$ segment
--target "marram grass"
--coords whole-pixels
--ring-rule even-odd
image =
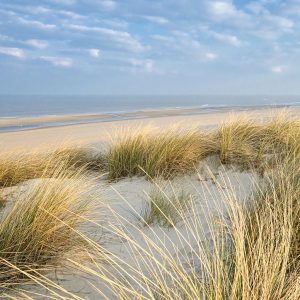
[[[264,140],[265,136],[264,126],[256,123],[246,118],[242,118],[237,120],[233,119],[228,121],[221,125],[218,131],[215,133],[218,145],[217,151],[219,154],[221,162],[225,164],[229,164],[231,163],[250,166],[259,163],[262,158],[264,151],[266,147]]]
[[[166,227],[174,227],[181,219],[182,213],[190,208],[192,204],[193,199],[192,195],[186,192],[182,189],[179,189],[171,184],[170,183],[164,187],[156,183],[150,192],[147,196],[147,201],[143,210],[141,214],[141,220],[145,226],[149,226],[155,224]]]
[[[161,133],[151,134],[147,132],[140,132],[123,138],[111,147],[107,156],[109,178],[113,180],[128,176],[131,177],[135,175],[146,175],[152,178],[159,176],[166,178],[170,178],[176,175],[180,175],[193,170],[200,160],[211,153],[213,146],[213,141],[209,138],[210,136],[202,133],[197,130],[179,130],[173,129]]]
[[[30,275],[24,276],[25,273],[34,274],[41,272],[53,270],[56,265],[61,265],[65,254],[70,251],[83,250],[83,245],[87,245],[76,231],[83,222],[83,217],[87,216],[89,209],[89,201],[86,193],[89,184],[79,171],[71,173],[65,170],[65,166],[58,164],[56,167],[52,178],[39,179],[38,182],[32,183],[25,192],[6,209],[1,218],[0,229],[0,289],[3,290],[30,278]]]
[[[65,166],[66,169],[81,169],[99,171],[103,169],[104,163],[103,155],[98,154],[94,155],[86,148],[78,146],[62,145],[62,146],[49,152],[43,153],[39,151],[28,153],[18,152],[1,154],[0,159],[0,187],[14,186],[30,179],[53,176],[55,173],[55,169],[58,163]]]
[[[188,173],[196,167],[203,158],[213,154],[217,154],[223,164],[234,164],[239,166],[243,169],[255,168],[263,171],[269,158],[275,153],[300,152],[299,137],[300,139],[300,123],[299,119],[290,119],[285,111],[281,114],[274,116],[267,122],[257,122],[247,117],[237,118],[232,117],[218,128],[209,132],[202,132],[197,129],[187,130],[183,128],[151,133],[141,130],[134,134],[126,135],[111,145],[106,158],[108,175],[110,180],[120,179],[127,176],[131,177],[137,175],[143,176],[146,175],[151,178],[159,177],[168,178]]]

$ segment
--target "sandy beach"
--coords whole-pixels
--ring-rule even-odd
[[[233,114],[237,117],[248,115],[258,120],[266,120],[277,112],[281,111],[283,108],[253,108],[235,109],[231,108],[216,112],[205,112],[191,109],[181,110],[177,109],[130,113],[125,114],[122,116],[128,118],[132,117],[132,119],[118,120],[112,120],[110,115],[63,116],[13,119],[4,119],[0,120],[0,127],[10,126],[22,123],[24,125],[41,123],[60,122],[66,122],[72,120],[94,120],[98,118],[102,118],[100,121],[91,123],[70,125],[59,126],[22,131],[8,132],[4,132],[0,133],[1,142],[1,151],[21,150],[26,151],[37,148],[42,149],[50,149],[66,143],[85,145],[102,143],[108,140],[115,131],[123,128],[134,129],[151,125],[155,128],[160,129],[175,125],[179,125],[198,126],[204,129],[212,128],[225,121]],[[288,109],[291,115],[299,116],[300,112],[300,107],[292,107]]]
[[[77,299],[119,299],[118,295],[105,280],[119,280],[119,276],[128,276],[128,283],[124,284],[125,290],[130,283],[134,292],[139,290],[139,286],[144,284],[140,277],[144,276],[152,280],[153,264],[162,274],[166,273],[170,280],[178,273],[177,264],[172,264],[173,258],[177,257],[183,276],[189,276],[194,267],[200,283],[204,264],[205,250],[198,241],[206,241],[209,251],[213,252],[215,246],[213,224],[217,218],[226,226],[232,208],[234,212],[229,222],[239,222],[234,219],[235,214],[243,214],[239,205],[251,205],[259,184],[263,184],[263,176],[267,176],[273,166],[267,166],[268,160],[264,161],[270,154],[264,155],[259,163],[251,165],[251,158],[254,162],[259,161],[260,139],[273,143],[285,126],[285,119],[279,119],[279,130],[269,131],[274,116],[282,111],[299,120],[300,107],[292,107],[286,111],[281,108],[255,108],[249,109],[228,109],[216,112],[202,112],[190,110],[165,110],[132,113],[127,119],[119,120],[102,119],[98,122],[50,127],[21,131],[0,133],[2,157],[2,180],[4,188],[0,192],[6,204],[4,211],[9,212],[14,203],[22,205],[29,199],[26,205],[30,207],[38,195],[30,196],[40,184],[40,191],[53,189],[56,195],[68,195],[60,202],[63,206],[68,197],[72,200],[77,188],[82,188],[84,192],[81,196],[90,202],[90,211],[79,229],[89,241],[94,241],[91,253],[98,258],[93,262],[81,252],[75,253],[77,245],[63,254],[68,263],[56,266],[52,271],[46,273],[47,277],[59,286],[59,294],[63,295],[65,289]],[[63,177],[56,180],[42,170],[44,157],[35,154],[49,152],[67,144],[71,156],[77,145],[87,147],[75,157],[79,169],[87,157],[92,166],[92,156],[85,155],[95,149],[99,153],[104,155],[105,163],[100,159],[98,168],[87,169],[82,178],[73,178]],[[135,173],[130,174],[131,160],[137,165],[135,145],[140,142],[128,143],[130,152],[118,147],[119,138],[126,139],[125,133],[145,133],[144,128],[148,128],[152,132],[164,133],[171,126],[179,126],[187,136],[187,140],[175,139],[167,135],[152,149],[146,138],[140,141],[147,146],[140,148],[142,158],[151,152],[158,151],[159,155],[148,167],[147,175],[139,173],[137,168],[133,169]],[[52,296],[53,291],[38,284],[29,284],[21,287],[28,293],[37,293],[33,299],[45,299]],[[45,118],[37,118],[14,120],[14,122],[51,122],[71,120],[82,120],[82,116],[61,116],[53,119]],[[162,219],[166,220],[165,212],[175,219],[174,224],[160,222],[155,211],[153,203],[158,191],[161,202],[156,202],[164,210]],[[149,171],[158,169],[161,165],[174,171],[174,177],[166,178],[161,174],[148,177]],[[213,130],[202,140],[202,135],[197,135],[196,141],[188,131],[193,129],[206,131]],[[118,166],[118,157],[121,157],[119,166],[125,173],[114,174],[114,168],[105,169],[109,164]],[[39,194],[50,207],[60,207],[52,204],[53,199],[46,193]],[[197,153],[204,150],[203,155],[197,155],[191,171],[186,163],[194,158],[193,148]],[[261,136],[261,127],[270,126],[265,135],[273,133],[271,138]],[[206,152],[215,136],[220,143],[213,143],[214,152]],[[289,130],[298,132],[298,123],[291,123]],[[224,159],[221,154],[221,143],[229,154]],[[188,168],[182,173],[176,173],[176,163],[182,168]],[[16,164],[14,166],[15,155],[19,151],[23,152]],[[224,122],[228,125],[229,131],[217,127]],[[100,115],[83,116],[87,122]],[[111,144],[108,152],[103,151],[111,139],[115,144]],[[226,147],[228,133],[233,147]],[[13,160],[6,162],[7,154],[13,154]],[[43,216],[39,226],[48,225]],[[165,262],[174,271],[170,272],[164,268]],[[31,160],[25,161],[26,154],[31,154]],[[66,173],[76,166],[73,161]],[[115,148],[117,157],[111,156]],[[51,171],[51,158],[47,164]],[[250,144],[243,149],[243,143]],[[26,207],[19,209],[15,210],[22,212]],[[166,283],[172,292],[172,285]],[[69,268],[69,263],[77,265]],[[178,201],[183,194],[182,203]],[[246,117],[244,124],[241,117]],[[178,283],[174,279],[173,286]],[[150,258],[146,251],[151,252]],[[111,262],[112,257],[118,258]],[[151,222],[151,212],[154,216]],[[241,223],[236,223],[238,229]],[[69,209],[73,209],[72,202]]]

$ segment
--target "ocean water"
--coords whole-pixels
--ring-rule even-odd
[[[174,108],[184,108],[197,107],[214,108],[230,106],[254,106],[277,105],[300,105],[300,96],[219,96],[141,96],[35,96],[8,96],[2,95],[0,98],[0,118],[30,117],[35,116],[63,115],[70,114],[87,114],[131,112],[155,109]]]

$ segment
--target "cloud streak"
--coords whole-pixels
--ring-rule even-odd
[[[48,42],[47,42],[43,40],[31,39],[24,42],[24,43],[34,48],[40,49],[44,49],[48,47]]]
[[[150,59],[143,59],[145,60],[137,59],[130,59],[129,62],[133,68],[134,71],[142,71],[146,72],[151,73],[154,71],[154,61]]]
[[[110,10],[112,10],[116,8],[117,4],[115,1],[111,0],[100,0],[99,4],[105,9]]]
[[[140,52],[146,50],[146,47],[141,44],[140,41],[133,37],[130,33],[123,31],[118,31],[118,30],[101,27],[91,27],[83,25],[69,24],[65,27],[67,28],[78,32],[83,32],[98,33],[117,43],[119,45],[135,52]]]
[[[281,73],[285,72],[286,68],[286,66],[282,66],[280,65],[278,66],[273,66],[271,69],[272,72],[277,74],[281,74]]]
[[[146,20],[151,21],[149,22],[155,23],[160,25],[164,25],[169,23],[169,19],[168,21],[166,18],[159,16],[144,16],[143,18]]]
[[[25,54],[23,50],[19,48],[9,47],[0,47],[0,54],[9,56],[16,57],[16,58],[21,59],[25,58]]]
[[[63,57],[46,56],[42,56],[41,55],[40,60],[45,61],[50,63],[54,66],[57,67],[61,67],[68,68],[73,66],[73,60],[71,58]]]
[[[244,45],[243,41],[240,40],[237,36],[232,34],[222,33],[211,30],[206,27],[203,27],[202,30],[204,33],[218,41],[223,42],[236,47],[240,47]]]
[[[100,56],[100,51],[99,49],[91,48],[93,49],[88,49],[88,52],[91,57],[95,58],[99,58]]]
[[[26,19],[22,17],[18,17],[17,20],[20,23],[24,25],[39,29],[44,30],[54,30],[58,27],[54,24],[49,24],[45,23],[35,20]]]

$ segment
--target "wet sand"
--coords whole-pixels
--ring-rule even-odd
[[[168,116],[185,115],[195,115],[205,113],[208,109],[200,108],[191,108],[187,109],[172,109],[150,110],[146,110],[133,112],[115,113],[92,114],[70,115],[54,115],[31,117],[9,118],[0,118],[0,132],[17,131],[29,130],[42,128],[57,127],[72,125],[85,124],[91,123],[106,122],[110,121],[111,122],[119,120],[140,119],[156,117]]]
[[[217,112],[213,111],[196,111],[192,109],[184,110],[167,110],[143,112],[129,113],[126,115],[126,119],[107,121],[102,121],[90,123],[42,128],[23,131],[5,132],[0,133],[1,142],[0,151],[10,151],[18,149],[23,151],[27,151],[38,148],[48,150],[50,150],[62,144],[93,144],[106,142],[110,139],[114,132],[119,131],[123,128],[128,128],[133,129],[146,126],[150,124],[160,130],[173,125],[196,126],[203,128],[211,128],[216,126],[230,117],[232,113],[237,117],[245,115],[256,119],[263,120],[282,110],[282,108],[258,108],[234,109],[230,109],[222,110]],[[31,118],[27,119],[12,119],[1,120],[0,126],[12,126],[13,122],[27,122],[26,124],[33,122],[42,122],[41,118]],[[57,116],[55,117],[48,117],[43,119],[44,122],[59,121],[66,120],[66,116]],[[300,107],[293,107],[288,110],[293,115],[300,115]],[[68,120],[73,120],[82,119],[83,116],[67,116]],[[85,115],[86,121],[93,119],[97,115]],[[100,115],[103,117],[107,115]]]

